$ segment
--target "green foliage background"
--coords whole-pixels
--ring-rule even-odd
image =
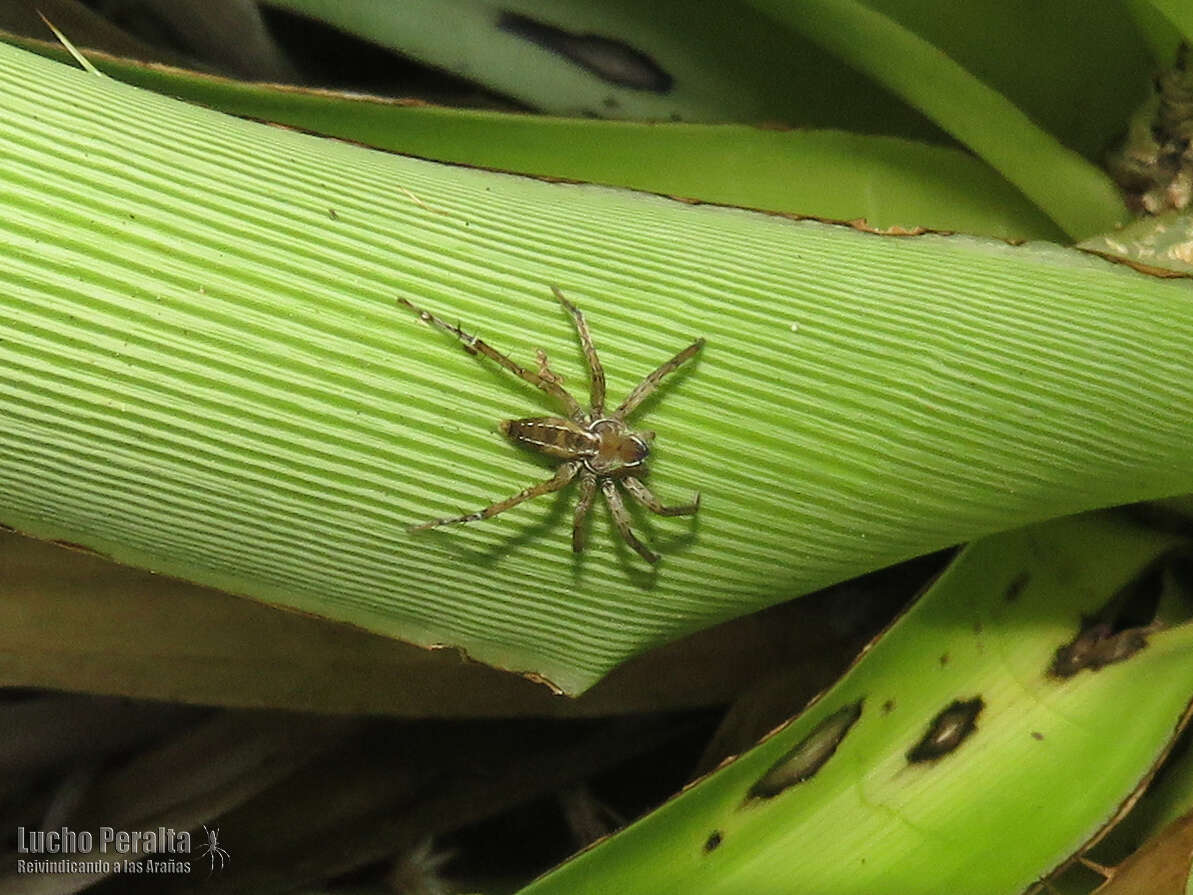
[[[1191,23],[1170,3],[939,4],[770,0],[726,5],[663,3],[646,18],[637,4],[514,4],[572,34],[612,34],[676,72],[676,89],[662,95],[616,86],[497,27],[492,5],[461,1],[449,21],[430,4],[311,3],[290,6],[452,71],[557,117],[452,109],[230,81],[87,53],[102,72],[154,90],[422,159],[262,126],[62,66],[9,46],[0,48],[0,366],[0,523],[41,538],[68,541],[126,563],[428,646],[444,646],[578,693],[629,657],[697,629],[943,546],[1078,512],[1189,492],[1193,476],[1193,313],[1188,286],[1056,244],[1080,239],[1113,250],[1128,211],[1100,162]],[[481,366],[395,304],[406,296],[527,361],[543,346],[580,392],[580,357],[548,287],[559,284],[587,313],[617,396],[696,334],[709,339],[704,356],[643,409],[643,424],[660,432],[653,483],[668,500],[703,493],[697,520],[644,523],[666,558],[646,571],[599,519],[583,559],[568,553],[567,505],[546,500],[489,524],[412,536],[411,523],[480,506],[550,473],[496,436],[497,419],[550,412],[542,396]],[[1080,738],[1058,739],[1085,763],[1073,778],[1110,781],[1086,809],[1027,835],[1017,819],[1056,778],[989,744],[957,776],[943,763],[898,811],[957,813],[1011,774],[1001,875],[971,891],[1015,891],[1078,851],[1145,782],[1182,722],[1189,686],[1172,674],[1127,761]],[[733,826],[735,787],[816,721],[815,715],[539,887],[569,891],[576,872],[653,892],[668,848],[695,860],[710,829]],[[880,645],[927,658],[969,630],[949,592],[977,556],[990,578],[1012,580],[1034,559],[1013,534],[973,545],[945,583]],[[808,824],[860,826],[826,781],[819,797],[775,813],[776,840],[739,851],[707,885],[730,887]],[[1138,546],[1137,572],[1170,538],[1052,525],[1071,567]],[[1110,731],[1119,705],[1151,665],[1137,661],[1064,694]],[[873,773],[935,709],[926,703],[896,730],[860,721],[854,775]],[[1037,666],[1072,632],[1041,601],[1036,615],[981,617],[981,625],[1022,627]],[[839,856],[805,864],[821,891],[849,891],[859,878]],[[1071,597],[1070,626],[1106,603],[1110,580]],[[884,665],[879,687],[918,688],[909,659]],[[1032,732],[1010,699],[990,727],[1008,737]],[[1149,662],[1181,654],[1184,616],[1170,611],[1166,644]],[[996,656],[974,654],[970,676],[989,688]],[[741,26],[712,52],[696,53],[728,18]],[[909,885],[940,886],[931,869],[917,865]],[[900,848],[869,855],[880,879]],[[586,183],[513,177],[484,167]],[[736,42],[761,54],[746,64]]]

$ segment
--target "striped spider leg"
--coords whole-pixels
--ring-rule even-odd
[[[567,417],[537,417],[502,421],[500,430],[515,443],[564,460],[553,477],[474,513],[433,520],[414,527],[416,531],[447,524],[464,523],[490,518],[523,502],[559,490],[578,478],[580,491],[573,520],[573,550],[579,554],[585,546],[583,522],[594,501],[598,485],[622,539],[646,561],[654,564],[660,557],[644,545],[632,531],[630,516],[617,485],[648,509],[662,516],[691,515],[699,510],[699,493],[686,505],[664,506],[641,480],[654,432],[631,430],[625,419],[657,389],[662,379],[698,353],[705,342],[700,338],[648,375],[613,412],[606,412],[606,379],[583,313],[552,285],[555,296],[573,320],[590,374],[590,407],[587,412],[562,385],[562,378],[551,371],[544,350],[537,351],[537,372],[526,369],[479,339],[400,298],[398,302],[418,315],[421,320],[454,335],[468,354],[487,357],[508,371],[552,396],[565,409]]]

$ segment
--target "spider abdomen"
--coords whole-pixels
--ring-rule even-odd
[[[513,441],[534,450],[553,456],[569,459],[578,459],[592,455],[598,449],[598,438],[586,428],[568,419],[551,417],[504,420],[500,425],[502,432]]]

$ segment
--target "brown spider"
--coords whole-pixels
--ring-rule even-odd
[[[645,507],[662,516],[694,515],[699,507],[699,493],[685,506],[664,506],[640,479],[655,432],[634,432],[624,421],[658,386],[663,377],[697,354],[705,342],[700,338],[647,376],[614,412],[605,413],[605,376],[583,315],[554,285],[550,288],[571,316],[577,330],[591,375],[591,409],[589,413],[561,386],[562,378],[550,371],[545,351],[537,350],[538,373],[528,371],[481,340],[400,298],[398,302],[414,311],[422,320],[457,336],[468,354],[485,356],[558,400],[566,409],[568,417],[541,417],[502,421],[500,430],[516,443],[564,460],[554,477],[471,514],[438,519],[413,527],[416,531],[453,523],[465,523],[490,518],[527,500],[562,489],[579,475],[580,494],[575,511],[573,529],[573,550],[578,553],[584,549],[583,520],[590,509],[598,482],[620,535],[644,560],[653,563],[660,558],[637,539],[630,526],[630,516],[617,489],[618,483]]]

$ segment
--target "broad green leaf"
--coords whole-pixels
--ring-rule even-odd
[[[741,1],[693,4],[684,0],[659,0],[647,6],[627,0],[593,4],[578,0],[516,0],[498,5],[482,0],[407,0],[401,3],[378,3],[355,0],[283,0],[275,5],[311,16],[430,65],[456,73],[548,113],[577,116],[718,122],[775,122],[794,126],[832,127],[941,140],[943,135],[917,112],[799,34],[781,27]]]
[[[1176,0],[1151,0],[1151,5],[1158,11],[1178,30],[1185,41],[1193,41],[1193,11],[1185,4]]]
[[[1169,580],[1167,560],[1188,542],[1103,516],[1086,516],[1005,533],[971,544],[933,587],[813,707],[756,748],[694,785],[651,814],[523,889],[524,895],[633,893],[878,892],[996,894],[1022,892],[1072,856],[1128,806],[1133,792],[1148,778],[1187,716],[1193,693],[1191,582]],[[1086,650],[1076,645],[1084,623],[1130,617],[1153,598],[1157,622],[1124,628]],[[1117,593],[1130,594],[1140,587],[1140,605],[1101,616]],[[977,714],[957,713],[950,729],[934,723],[964,704]],[[927,735],[938,729],[940,748],[926,748]],[[1115,636],[1132,649],[1107,649]],[[1081,664],[1095,655],[1106,664]]]
[[[936,0],[867,0],[866,5],[900,23],[1019,107],[1042,128],[1095,164],[1100,164],[1110,143],[1120,135],[1127,119],[1149,89],[1158,58],[1163,65],[1170,65],[1175,43],[1169,36],[1162,54],[1153,58],[1149,31],[1125,14],[1132,4],[1111,0],[1051,0],[1047,4],[1026,0],[969,0],[963,3],[941,3]],[[788,0],[791,10],[799,9],[798,1]]]
[[[1148,43],[1153,61],[1153,68],[1161,68],[1171,65],[1182,39],[1176,23],[1149,0],[1126,0],[1125,7],[1135,22],[1137,27]]]
[[[23,532],[85,545],[117,560],[426,645],[456,645],[474,658],[581,691],[625,658],[690,631],[910,556],[1001,529],[1089,508],[1187,492],[1193,471],[1193,308],[1186,283],[1158,280],[1069,249],[958,237],[897,238],[606,189],[525,179],[402,158],[226,117],[0,47],[0,408],[0,521]],[[635,418],[659,433],[650,483],[669,502],[704,495],[698,518],[638,521],[665,559],[649,570],[596,518],[584,556],[571,555],[567,497],[528,504],[487,523],[411,534],[416,522],[478,508],[550,475],[548,467],[502,440],[497,421],[555,411],[545,396],[472,357],[396,303],[405,296],[529,363],[542,346],[578,394],[586,391],[574,332],[549,293],[556,283],[586,311],[616,399],[697,335],[708,339],[702,358],[671,379]]]
[[[691,111],[679,105],[697,95],[721,121],[773,121],[801,127],[826,127],[939,141],[943,136],[882,87],[882,79],[866,80],[843,56],[828,52],[806,36],[803,25],[780,25],[747,2],[693,4],[679,0],[644,5],[621,2],[592,4],[571,0],[522,0],[497,6],[472,0],[433,3],[366,3],[337,0],[286,0],[278,5],[333,23],[336,27],[511,94],[547,111],[661,119]],[[1119,3],[1059,0],[1043,5],[1025,0],[972,0],[963,4],[943,4],[929,0],[872,0],[867,5],[919,35],[1001,93],[1068,146],[1097,161],[1147,88],[1153,67],[1145,35],[1132,26]],[[666,96],[612,85],[563,54],[500,29],[501,15],[510,11],[571,35],[590,35],[642,51],[675,75],[675,84]],[[808,19],[816,10],[785,0],[786,15]],[[880,53],[883,48],[860,41],[860,49]]]
[[[776,21],[803,34],[911,103],[998,171],[1044,211],[1071,236],[1079,238],[1114,229],[1129,218],[1115,187],[1106,174],[1040,127],[1024,111],[915,32],[857,0],[806,0],[797,4],[786,0],[751,0],[754,6],[772,15]]]
[[[1063,238],[1062,231],[999,175],[964,151],[897,138],[837,131],[771,130],[748,126],[598,121],[438,107],[364,96],[240,82],[157,65],[144,65],[92,52],[88,55],[102,71],[121,80],[238,115],[289,124],[307,130],[430,159],[645,190],[684,198],[844,221],[861,220],[873,228],[956,230],[1018,240]],[[34,41],[24,41],[25,46],[66,60],[67,55]]]

